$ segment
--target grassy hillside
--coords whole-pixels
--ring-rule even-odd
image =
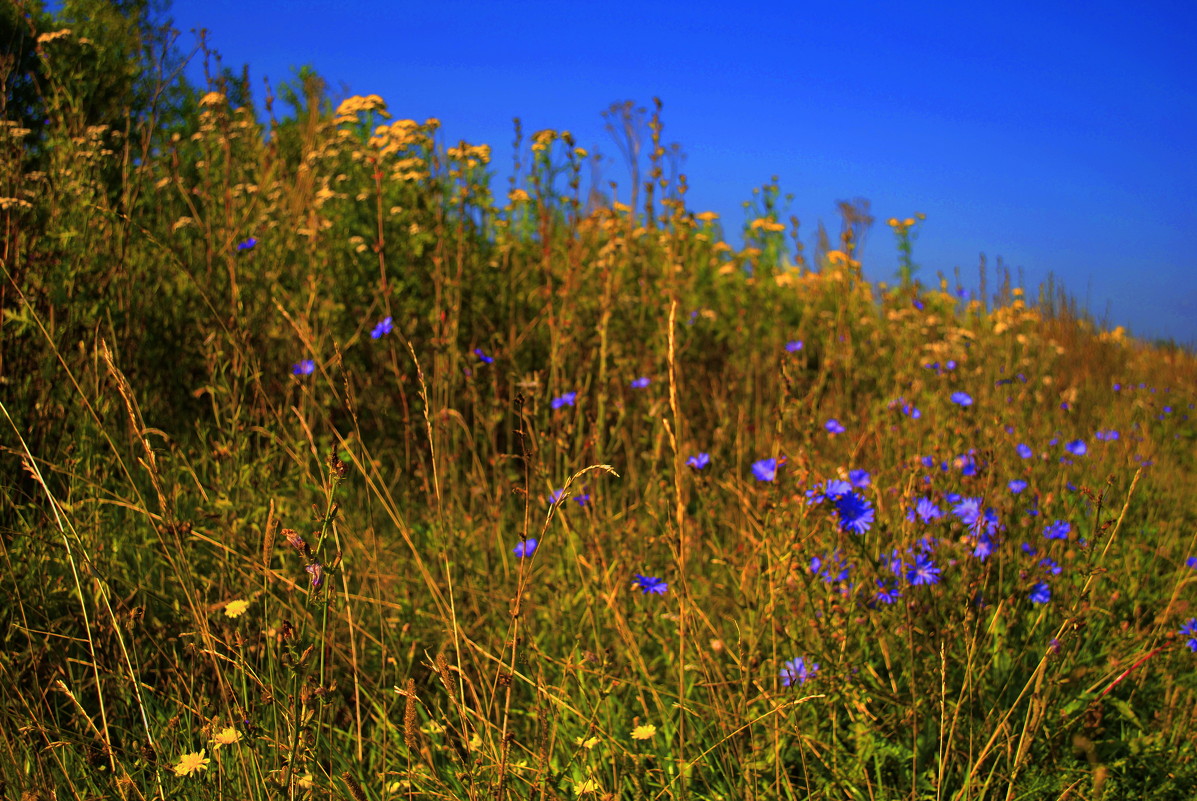
[[[38,127],[14,112],[0,126],[0,228],[3,232],[0,344],[0,796],[27,799],[775,798],[930,799],[1189,798],[1196,783],[1197,541],[1197,358],[1181,349],[1149,345],[1089,323],[1055,289],[1025,290],[999,274],[978,295],[918,272],[912,247],[921,217],[874,224],[864,203],[842,204],[843,228],[804,251],[775,185],[762,188],[735,247],[726,222],[688,206],[655,112],[611,109],[648,156],[630,206],[584,190],[590,156],[563,130],[516,135],[512,183],[495,185],[490,147],[451,142],[436,120],[400,120],[376,95],[331,102],[314,75],[282,88],[259,117],[243,83],[225,78],[195,93],[174,82],[176,107],[97,122],[78,31],[36,35]],[[874,249],[892,235],[904,268],[894,286],[871,285],[861,277],[861,242],[872,223]]]

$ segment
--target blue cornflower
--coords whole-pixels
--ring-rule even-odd
[[[1045,582],[1037,582],[1032,588],[1028,596],[1032,603],[1040,604],[1044,604],[1049,602],[1051,598],[1051,591],[1049,585]]]
[[[1015,494],[1019,494],[1027,488],[1028,484],[1025,480],[1017,479],[1009,481],[1008,487],[1011,493]]]
[[[963,523],[970,528],[977,525],[981,515],[980,498],[971,497],[962,499],[952,510],[952,514],[956,516]]]
[[[1061,520],[1057,520],[1045,527],[1043,536],[1048,539],[1060,539],[1067,540],[1071,529],[1070,523]]]
[[[901,594],[896,581],[889,587],[883,579],[876,579],[877,591],[872,598],[875,602],[889,605],[895,603]]]
[[[824,494],[826,498],[834,499],[846,494],[852,492],[852,486],[849,482],[839,479],[833,479],[827,481],[825,485]]]
[[[827,421],[824,426],[827,431],[834,435],[835,434],[843,433],[846,429],[838,420],[832,418]]]
[[[788,341],[784,348],[789,352],[794,353],[802,350],[804,346],[804,342],[800,340]]]
[[[372,330],[370,335],[372,339],[378,339],[392,331],[393,327],[393,320],[391,316],[387,316],[380,321]]]
[[[907,572],[907,579],[910,584],[916,586],[938,584],[941,570],[936,566],[931,558],[924,554],[918,554]]]
[[[588,505],[590,501],[591,497],[590,493],[584,493],[575,497],[575,501],[581,506],[584,507]]]
[[[778,464],[778,460],[774,458],[767,458],[753,463],[751,470],[758,481],[769,482],[775,480]]]
[[[1023,552],[1028,555],[1033,556],[1037,554],[1037,548],[1026,542],[1023,542],[1020,547]]]
[[[858,488],[865,488],[869,486],[871,482],[871,477],[869,473],[862,469],[849,471],[849,479],[852,485]]]
[[[575,406],[577,392],[569,392],[551,400],[551,409],[556,410],[566,406]]]
[[[536,549],[538,544],[538,540],[534,538],[529,538],[518,543],[513,549],[514,555],[518,558],[523,558],[530,557]]]
[[[257,239],[252,237],[251,236],[237,245],[237,251],[246,251],[251,250],[257,245]]]
[[[816,663],[807,664],[803,657],[798,657],[785,663],[781,671],[782,685],[788,687],[797,684],[803,684],[809,679],[813,678],[820,666]]]
[[[1065,447],[1068,452],[1076,456],[1081,456],[1086,454],[1087,450],[1087,444],[1082,440],[1077,439],[1068,443]]]
[[[473,352],[482,362],[486,364],[490,364],[494,361],[493,357],[487,355],[483,350],[479,348],[475,348]]]
[[[1192,569],[1197,570],[1197,556],[1192,556],[1194,557],[1189,557],[1186,561],[1186,566]]]
[[[976,558],[983,562],[992,554],[996,544],[989,534],[983,534],[978,538],[972,555]]]
[[[934,519],[942,517],[942,512],[939,508],[931,499],[925,497],[920,499],[915,507],[914,512],[924,524],[928,524]]]
[[[292,368],[292,374],[299,376],[304,376],[312,374],[315,368],[315,364],[313,360],[307,359],[294,364]]]
[[[1015,447],[1020,457],[1024,459],[1028,459],[1032,457],[1033,453],[1032,449],[1024,443],[1020,443]]]
[[[930,456],[924,456],[921,461],[924,467],[929,469],[934,467],[934,459]]]
[[[951,401],[956,404],[965,407],[971,406],[973,403],[972,397],[968,394],[962,391],[957,391],[951,395]]]
[[[1039,561],[1039,566],[1043,567],[1047,572],[1053,575],[1059,575],[1062,571],[1061,566],[1054,560],[1049,557],[1045,557]]]
[[[874,520],[875,513],[869,501],[853,492],[849,492],[835,498],[834,502],[842,531],[862,534],[868,531]]]
[[[699,470],[703,469],[710,464],[710,458],[709,453],[701,452],[695,456],[690,456],[687,460],[686,464],[692,468]]]
[[[828,560],[825,554],[813,557],[810,562],[810,572],[826,583],[836,583],[848,580],[852,566],[844,560],[841,554],[837,549]],[[837,572],[833,576],[831,568],[836,568]]]
[[[635,389],[642,389],[648,387],[650,383],[650,379],[646,377],[641,377],[636,379],[631,382],[630,386]]]
[[[553,490],[548,497],[548,503],[551,505],[558,503],[561,499],[564,493],[564,488],[561,489]]]
[[[1179,633],[1183,636],[1189,637],[1186,644],[1192,651],[1197,652],[1197,618],[1191,618],[1180,628]]]
[[[643,594],[664,594],[668,588],[668,584],[660,578],[645,576],[638,574],[634,574],[634,582]]]

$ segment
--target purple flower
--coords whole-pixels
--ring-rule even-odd
[[[518,558],[523,558],[530,557],[535,551],[538,545],[538,540],[534,538],[529,538],[518,543],[513,549],[514,555]]]
[[[827,421],[824,426],[827,431],[834,435],[837,434],[842,433],[847,429],[837,420],[833,418]]]
[[[1051,598],[1051,591],[1049,585],[1045,582],[1037,582],[1032,588],[1028,596],[1032,603],[1039,604],[1044,604],[1049,602]]]
[[[566,406],[575,406],[577,392],[569,392],[551,400],[551,409],[556,410]]]
[[[875,513],[868,500],[858,495],[854,492],[849,492],[837,497],[834,502],[842,531],[863,534],[868,531],[874,520]]]
[[[1041,566],[1049,573],[1053,575],[1058,575],[1063,571],[1059,564],[1049,557],[1045,557],[1039,561],[1040,568]]]
[[[956,404],[965,407],[971,406],[973,403],[971,396],[964,392],[960,391],[951,394],[951,401]]]
[[[315,364],[313,360],[307,359],[294,364],[292,368],[292,374],[299,376],[304,376],[312,374],[315,368]]]
[[[387,316],[380,321],[372,330],[370,335],[372,339],[378,339],[392,331],[393,327],[393,320],[391,316]]]
[[[1189,637],[1186,644],[1192,651],[1197,652],[1197,618],[1191,618],[1180,628],[1179,633],[1183,636]]]
[[[938,584],[940,576],[940,570],[929,556],[920,553],[907,571],[907,579],[910,584],[916,586]]]
[[[564,493],[564,488],[552,491],[548,497],[548,502],[550,505],[558,503],[561,499]]]
[[[1068,443],[1065,447],[1068,452],[1076,456],[1086,455],[1087,449],[1086,443],[1082,440],[1077,439]]]
[[[952,510],[952,514],[967,526],[971,528],[977,525],[981,515],[980,498],[973,497],[962,499]]]
[[[638,574],[634,574],[634,582],[643,594],[663,594],[667,591],[668,584],[664,581],[658,578],[645,576]]]
[[[479,348],[475,348],[473,352],[482,362],[486,364],[490,364],[494,361],[493,357],[487,355],[483,350]]]
[[[862,469],[849,471],[849,480],[854,487],[861,488],[865,488],[869,486],[871,482],[871,477],[869,473]]]
[[[1071,529],[1070,523],[1061,520],[1057,520],[1045,527],[1043,536],[1048,539],[1060,539],[1067,540]]]
[[[686,464],[692,468],[699,470],[706,468],[710,463],[710,458],[709,453],[701,452],[695,456],[690,456],[687,460]]]
[[[1025,444],[1021,443],[1016,446],[1016,449],[1020,457],[1024,459],[1028,459],[1032,457],[1033,453],[1031,448]]]
[[[584,493],[575,497],[574,499],[578,504],[579,506],[584,507],[588,505],[591,499],[591,495],[588,493]]]
[[[1186,561],[1186,566],[1192,569],[1197,570],[1197,556],[1192,556],[1194,557],[1189,557]]]
[[[237,251],[246,251],[251,250],[256,246],[257,242],[256,238],[250,237],[237,245]]]
[[[1028,484],[1025,480],[1017,479],[1009,481],[1008,487],[1011,493],[1015,494],[1019,494],[1027,488]]]
[[[925,525],[933,520],[942,516],[942,511],[928,498],[919,498],[914,511]]]
[[[753,463],[751,470],[758,481],[769,482],[775,480],[778,461],[774,458],[768,458]]]
[[[324,567],[320,562],[315,562],[306,566],[305,569],[311,576],[311,584],[313,588],[319,588],[323,580],[323,571]]]
[[[874,602],[881,603],[889,605],[895,603],[901,595],[896,581],[889,586],[881,579],[876,579],[877,591],[873,597]]]
[[[797,684],[803,684],[809,679],[813,678],[820,666],[816,663],[807,664],[802,656],[785,662],[781,671],[782,685],[788,687]]]
[[[785,349],[789,352],[793,353],[801,351],[803,349],[804,345],[803,341],[799,340],[789,341],[785,346]]]
[[[648,387],[650,383],[650,379],[646,377],[641,377],[634,380],[630,383],[630,386],[635,389],[642,389]]]

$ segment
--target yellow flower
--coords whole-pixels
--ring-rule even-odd
[[[584,739],[581,736],[574,739],[576,744],[586,749],[592,749],[595,745],[599,743],[599,738],[595,737]]]
[[[588,778],[575,786],[575,795],[580,796],[586,794],[596,793],[600,788],[600,786],[596,780],[592,778]]]
[[[225,728],[214,735],[213,741],[215,742],[214,750],[225,745],[230,745],[239,741],[242,737],[242,733],[231,726]]]
[[[654,736],[657,730],[654,724],[642,724],[634,728],[631,733],[631,738],[638,740],[647,740]]]
[[[234,618],[238,617],[246,612],[249,606],[249,602],[242,599],[238,599],[229,602],[225,605],[224,612],[227,617]]]
[[[185,776],[197,771],[207,769],[210,759],[205,757],[205,751],[202,749],[198,752],[182,754],[179,761],[172,769],[178,776]]]

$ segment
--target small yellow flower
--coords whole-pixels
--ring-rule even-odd
[[[243,614],[248,610],[249,602],[243,599],[239,599],[228,602],[225,606],[224,612],[227,617],[232,618],[236,618]]]
[[[599,738],[595,737],[586,738],[578,737],[574,739],[576,744],[586,749],[591,749],[599,743]]]
[[[206,770],[210,761],[210,759],[205,756],[205,752],[202,748],[199,752],[181,754],[179,762],[171,768],[178,776],[185,776],[200,770]]]
[[[242,733],[233,727],[229,726],[216,733],[213,738],[214,744],[214,750],[226,745],[230,745],[237,742],[242,739]]]
[[[718,213],[711,211],[705,211],[695,215],[695,218],[703,222],[711,222],[719,218]]]
[[[655,734],[657,730],[654,724],[642,724],[634,728],[631,733],[631,738],[638,740],[646,740],[652,738]]]
[[[578,796],[595,793],[600,789],[600,786],[596,780],[592,778],[588,778],[575,786],[575,795]]]

